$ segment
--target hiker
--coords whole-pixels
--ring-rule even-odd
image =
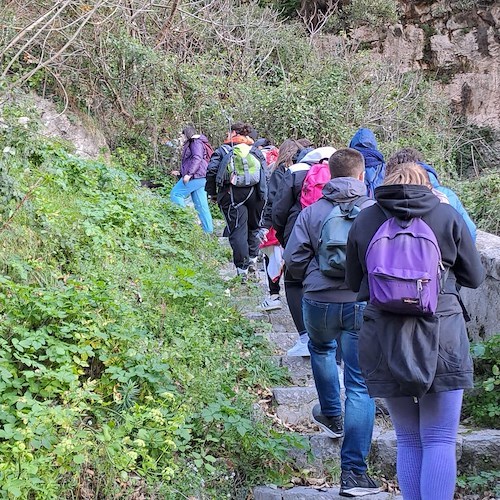
[[[197,134],[195,129],[192,125],[188,125],[182,131],[181,136],[183,143],[180,171],[174,170],[170,173],[176,176],[180,176],[180,178],[171,191],[170,196],[171,201],[182,207],[186,207],[185,199],[190,195],[199,217],[203,231],[208,234],[213,233],[213,223],[208,203],[207,194],[205,190],[207,166],[212,149],[206,136],[202,134]]]
[[[226,139],[222,145],[214,151],[207,168],[207,176],[206,191],[210,197],[215,197],[226,221],[229,240],[233,253],[233,261],[236,267],[237,274],[244,283],[247,279],[249,272],[256,272],[259,243],[257,236],[260,226],[260,220],[266,197],[265,159],[258,148],[253,147],[254,141],[249,135],[252,129],[250,125],[238,122],[231,125]]]
[[[275,196],[272,208],[272,222],[278,240],[285,249],[287,242],[297,218],[302,209],[301,198],[303,184],[307,174],[312,165],[327,162],[329,158],[336,150],[331,147],[321,147],[311,151],[304,156],[299,163],[291,165],[286,171],[279,189]],[[303,293],[301,280],[293,279],[287,271],[285,265],[284,277],[285,292],[289,309],[299,336],[295,345],[287,351],[287,356],[309,356],[307,332],[304,325],[302,311],[302,299]]]
[[[370,447],[375,415],[375,406],[367,391],[358,363],[358,332],[362,322],[366,301],[358,302],[356,294],[345,285],[345,245],[348,237],[339,249],[344,257],[337,272],[324,271],[322,264],[322,240],[325,236],[325,229],[335,209],[340,213],[357,213],[375,202],[366,196],[364,180],[365,165],[363,157],[357,150],[345,148],[335,152],[328,161],[332,179],[323,187],[323,198],[302,210],[297,219],[285,249],[284,255],[287,271],[292,278],[303,282],[304,291],[303,302],[304,323],[309,337],[309,349],[313,374],[320,403],[313,408],[313,421],[332,438],[344,437],[341,450],[341,477],[340,496],[359,496],[378,493],[381,489],[377,482],[368,476],[366,462]],[[344,380],[346,395],[344,420],[342,416],[339,380],[336,363],[337,344],[341,347],[344,364]],[[352,222],[345,218],[340,224],[348,224],[347,229]],[[339,230],[335,238],[342,239]]]
[[[439,182],[438,176],[434,168],[423,161],[423,157],[419,151],[410,147],[401,149],[389,158],[386,169],[387,173],[401,163],[409,163],[414,162],[423,167],[426,171],[429,177],[430,182],[433,188],[438,192],[443,194],[448,201],[463,218],[474,241],[476,241],[476,226],[463,206],[456,193],[449,188],[442,186]],[[435,192],[436,196],[439,194]]]
[[[260,248],[264,256],[265,265],[268,282],[269,297],[264,300],[258,308],[263,311],[269,311],[281,309],[282,305],[280,297],[280,286],[279,282],[282,272],[282,257],[283,249],[279,241],[277,240],[275,231],[272,225],[272,208],[275,196],[280,188],[285,172],[293,163],[299,151],[306,148],[311,142],[303,139],[297,141],[293,139],[286,139],[279,147],[279,153],[277,158],[270,170],[271,171],[268,183],[268,190],[267,201],[262,215],[260,235],[261,243]]]
[[[386,168],[383,155],[379,150],[375,136],[371,129],[365,128],[360,128],[353,137],[350,142],[349,147],[357,150],[363,155],[365,162],[365,182],[367,189],[367,195],[372,198],[374,197],[374,189],[382,184],[384,177]]]
[[[449,500],[453,498],[456,479],[456,440],[464,388],[473,388],[472,363],[463,313],[456,294],[456,284],[476,289],[486,277],[480,258],[463,218],[450,205],[443,203],[424,185],[419,185],[418,165],[406,163],[388,172],[383,185],[374,190],[377,204],[362,211],[354,222],[348,237],[346,279],[351,289],[358,292],[358,300],[369,300],[359,335],[359,362],[371,397],[384,397],[396,432],[397,442],[397,473],[404,500]],[[411,284],[410,276],[418,284],[411,293],[397,276],[402,275]],[[434,261],[427,279],[418,279],[424,269],[430,261]],[[406,242],[406,252],[395,252],[397,240]],[[394,228],[401,230],[400,236],[395,237]],[[388,278],[380,286],[380,280],[385,274]]]

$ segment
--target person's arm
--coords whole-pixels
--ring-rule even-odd
[[[364,256],[360,255],[359,243],[356,236],[359,231],[359,216],[358,216],[351,227],[349,232],[346,250],[346,269],[345,282],[350,289],[355,292],[359,292],[364,275],[362,260],[364,260]]]
[[[216,196],[217,192],[216,178],[218,172],[219,166],[224,156],[225,152],[221,146],[214,151],[207,166],[206,183],[205,189],[209,197],[210,196]]]
[[[455,262],[452,268],[457,280],[457,284],[470,288],[476,288],[484,281],[486,273],[481,261],[480,255],[470,234],[469,229],[463,220],[456,231],[458,236],[455,240],[457,249],[457,254]]]
[[[268,229],[272,226],[272,209],[273,203],[284,175],[284,171],[279,167],[273,171],[269,180],[268,189],[268,195],[266,204],[263,212],[262,221],[262,226]]]
[[[450,189],[443,186],[438,186],[437,189],[441,192],[447,196],[449,203],[462,217],[469,231],[474,242],[476,241],[476,226],[470,217],[468,213],[462,204],[455,192]]]
[[[295,202],[294,191],[294,177],[288,169],[283,178],[281,187],[278,191],[273,202],[271,220],[272,218],[272,224],[276,232],[277,239],[283,244],[284,240],[284,232],[291,208],[292,208]]]
[[[183,180],[185,184],[197,173],[201,166],[202,162],[204,158],[204,148],[201,140],[197,139],[191,139],[188,147],[191,153],[189,162],[188,167],[183,173]]]
[[[293,279],[303,281],[310,262],[314,257],[314,250],[309,230],[311,210],[305,209],[299,215],[290,236],[284,251],[283,256],[287,271]]]

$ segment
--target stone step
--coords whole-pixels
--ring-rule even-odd
[[[315,387],[310,386],[308,387],[278,387],[272,389],[273,398],[276,405],[276,413],[280,420],[289,424],[309,424],[311,420],[311,412],[313,407],[318,401]]]
[[[274,356],[273,355],[272,360],[277,366],[284,367],[288,369],[291,381],[295,386],[314,386],[314,381],[310,364],[310,359],[306,357],[275,356]]]
[[[345,498],[339,495],[339,487],[317,489],[310,487],[301,486],[288,489],[282,489],[265,486],[259,486],[254,489],[254,500],[261,500],[341,500]],[[402,496],[384,492],[376,494],[361,497],[367,500],[402,500]]]
[[[270,343],[275,346],[277,352],[285,354],[288,349],[294,346],[297,341],[299,337],[296,332],[276,332],[274,331],[267,334]]]

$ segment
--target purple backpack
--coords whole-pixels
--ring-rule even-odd
[[[441,260],[441,253],[434,232],[421,218],[415,218],[405,221],[390,216],[379,228],[371,240],[366,253],[366,261],[370,294],[370,303],[385,311],[399,314],[412,315],[431,315],[435,313],[437,307],[438,297],[441,290],[441,271],[444,270]]]

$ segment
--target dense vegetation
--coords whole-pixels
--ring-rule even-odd
[[[80,160],[59,145],[40,140],[33,130],[35,120],[26,121],[26,107],[4,106],[0,138],[2,211],[0,272],[0,496],[12,498],[47,498],[83,496],[88,489],[106,499],[140,488],[147,498],[177,498],[180,494],[244,497],[249,484],[286,472],[286,465],[279,464],[285,449],[296,439],[274,432],[267,422],[252,417],[252,403],[266,386],[281,379],[279,371],[265,361],[266,347],[226,297],[236,284],[225,285],[214,270],[228,257],[215,240],[205,237],[194,221],[194,212],[180,210],[145,189],[139,189],[137,175],[119,166]]]
[[[178,498],[183,496],[244,498],[251,484],[286,481],[289,472],[284,450],[298,439],[275,431],[265,419],[255,418],[252,403],[283,375],[265,360],[266,348],[228,298],[237,283],[223,284],[215,271],[228,254],[193,224],[194,214],[176,208],[160,196],[139,188],[139,177],[165,182],[176,151],[165,145],[188,120],[204,131],[215,144],[223,138],[229,119],[245,120],[278,144],[287,137],[307,136],[319,145],[345,146],[360,125],[374,128],[386,157],[401,146],[416,146],[438,170],[444,182],[459,190],[469,211],[483,229],[499,232],[500,175],[490,168],[493,152],[480,156],[475,146],[493,142],[491,131],[468,128],[452,115],[433,83],[418,73],[403,74],[360,50],[340,30],[368,21],[363,12],[388,22],[397,14],[393,0],[360,0],[339,3],[342,8],[327,19],[301,8],[308,2],[287,1],[278,13],[276,2],[186,1],[107,0],[15,1],[6,1],[0,33],[0,317],[0,497],[18,498],[125,497],[135,491],[149,498]],[[60,109],[84,117],[105,133],[111,152],[111,162],[85,161],[72,155],[69,145],[42,140],[37,133],[37,114],[23,92],[29,89],[58,102]],[[494,387],[498,385],[495,343],[474,351],[485,360],[481,394],[467,410],[474,421],[484,424],[497,417]]]

